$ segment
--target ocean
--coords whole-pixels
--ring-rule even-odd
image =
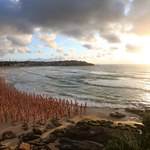
[[[93,66],[81,66],[73,67],[74,66],[67,67],[56,67],[52,66],[46,67],[26,67],[0,68],[0,76],[4,77],[7,81],[12,83],[18,90],[27,92],[31,93],[42,94],[57,98],[72,100],[78,100],[79,103],[86,102],[88,106],[95,107],[123,108],[130,107],[144,108],[146,106],[150,106],[150,66],[146,65],[97,65]]]

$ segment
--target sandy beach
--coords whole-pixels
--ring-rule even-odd
[[[130,113],[128,112],[123,109],[119,109],[115,110],[117,109],[107,108],[102,108],[88,107],[85,115],[79,116],[81,115],[78,115],[74,117],[66,117],[62,119],[60,119],[61,124],[62,123],[65,123],[67,119],[73,120],[73,121],[77,122],[83,119],[98,120],[102,120],[119,121],[126,121],[126,122],[130,121],[137,122],[141,122],[141,116],[137,115],[138,114]],[[20,133],[24,132],[22,130],[22,126],[21,128],[22,124],[20,123],[15,124],[17,125],[12,126],[11,123],[7,123],[1,122],[0,125],[0,134],[1,134],[6,131],[9,130],[15,131],[15,133]],[[112,117],[111,118],[110,113],[114,113],[117,112],[121,113],[125,115],[125,117],[119,118]],[[34,128],[32,126],[32,121],[30,121],[28,125],[29,125],[30,128]]]
[[[20,144],[20,140],[19,138],[20,136],[28,133],[33,131],[34,128],[38,129],[38,130],[42,131],[42,135],[40,135],[40,140],[48,138],[51,133],[59,129],[63,129],[67,128],[72,125],[74,125],[81,121],[92,120],[90,121],[103,120],[108,120],[118,124],[119,123],[127,124],[131,124],[140,123],[140,116],[132,113],[129,113],[122,109],[120,110],[113,109],[107,108],[87,108],[87,111],[85,115],[81,115],[83,116],[78,115],[74,117],[66,117],[56,121],[58,125],[57,125],[51,120],[47,121],[47,123],[43,125],[37,124],[36,123],[36,127],[35,127],[32,126],[32,122],[31,120],[28,124],[28,130],[23,130],[22,125],[21,123],[17,123],[17,124],[13,126],[9,123],[0,123],[0,134],[2,139],[2,134],[6,132],[11,131],[15,134],[15,137],[11,139],[9,139],[1,140],[0,144],[13,149]],[[125,114],[125,117],[121,118],[115,118],[110,116],[109,114],[114,112],[117,112]],[[53,149],[58,149],[53,145],[57,144],[52,143],[51,142],[50,147],[53,147]],[[46,128],[50,125],[50,129]],[[26,149],[28,149],[27,147]]]
[[[28,94],[24,92],[20,92],[15,89],[11,84],[6,83],[4,79],[0,79],[1,104],[0,107],[1,113],[0,120],[1,118],[0,127],[0,148],[5,150],[9,149],[13,150],[17,149],[22,150],[32,150],[36,149],[57,150],[69,150],[66,148],[66,142],[72,145],[76,144],[77,149],[92,150],[88,148],[88,144],[91,145],[96,146],[95,150],[99,150],[103,147],[106,147],[107,143],[113,134],[117,131],[117,134],[121,132],[129,131],[136,125],[141,127],[141,115],[137,114],[141,110],[128,109],[137,113],[134,113],[128,112],[124,109],[103,108],[93,107],[87,107],[87,103],[79,105],[77,101],[72,102],[67,100],[55,99],[52,98],[34,94]],[[95,131],[102,132],[104,137],[108,135],[103,133],[105,130],[110,137],[103,141],[96,143],[89,137],[94,134],[95,138],[98,136]],[[71,138],[79,132],[77,139]],[[85,139],[79,143],[80,136]],[[88,132],[81,133],[86,130]],[[84,144],[86,147],[81,146]],[[99,136],[98,139],[102,139]],[[135,128],[136,133],[137,128]],[[72,147],[69,149],[72,150]],[[70,134],[72,135],[70,138]],[[86,141],[90,139],[90,141]]]

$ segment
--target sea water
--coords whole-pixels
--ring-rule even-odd
[[[81,103],[83,102],[87,102],[88,106],[97,107],[125,108],[126,107],[135,107],[142,108],[146,106],[150,106],[150,66],[146,65],[96,65],[94,66],[74,66],[58,67],[53,66],[45,67],[26,67],[0,68],[0,76],[4,76],[7,81],[12,83],[18,90],[27,92],[31,93],[42,94],[57,98],[72,100],[77,100]]]

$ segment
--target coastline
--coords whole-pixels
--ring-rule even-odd
[[[71,117],[67,117],[60,119],[60,121],[66,123],[64,122],[68,119],[73,120],[76,122],[80,121],[81,120],[87,119],[92,120],[104,120],[115,121],[113,122],[117,121],[129,122],[132,121],[130,122],[134,121],[133,122],[141,123],[141,116],[138,115],[133,113],[127,112],[123,109],[119,109],[115,110],[117,109],[107,108],[102,108],[88,107],[85,115],[81,115],[81,116],[79,115]],[[21,133],[22,131],[21,123],[19,123],[16,125],[12,126],[11,123],[6,123],[2,122],[4,123],[0,123],[0,134],[1,134],[6,131],[8,130],[12,130],[16,132],[14,133]],[[125,114],[125,117],[121,118],[117,118],[113,117],[110,116],[110,113],[115,113],[113,112],[117,112]],[[29,125],[30,123],[30,128],[32,128],[32,124],[30,121]],[[51,120],[52,119],[48,120],[51,121]]]
[[[108,122],[111,122],[117,125],[120,124],[129,125],[133,126],[135,124],[140,124],[141,126],[140,116],[135,114],[126,112],[123,110],[117,110],[117,111],[121,113],[125,113],[126,117],[122,118],[114,118],[109,116],[109,114],[116,111],[116,109],[106,108],[99,108],[89,107],[91,108],[87,108],[87,110],[86,114],[81,116],[79,115],[72,117],[66,117],[59,120],[55,121],[57,122],[58,121],[58,127],[57,125],[53,125],[53,120],[48,120],[46,124],[45,125],[41,125],[37,124],[36,128],[32,126],[32,123],[29,123],[28,126],[28,130],[23,130],[21,124],[18,124],[14,126],[10,125],[12,124],[1,123],[0,126],[0,137],[2,137],[2,134],[9,131],[12,131],[15,136],[14,138],[4,140],[0,139],[0,144],[8,148],[8,147],[14,149],[19,145],[22,140],[20,138],[21,135],[25,135],[33,132],[33,129],[37,129],[40,131],[42,131],[42,135],[39,135],[39,138],[42,140],[48,139],[51,134],[56,131],[59,130],[69,129],[71,125],[72,126],[76,126],[79,122],[93,121],[101,121],[106,120],[106,124],[108,120]],[[50,143],[50,148],[51,146],[52,150],[58,150],[55,146],[59,143],[55,142],[54,143]],[[25,145],[28,147],[30,142],[25,142],[24,140]],[[46,128],[49,126],[50,124],[50,128]],[[25,150],[28,150],[28,148],[25,148]],[[32,140],[35,141],[37,140]]]
[[[54,117],[48,119],[45,123],[42,123],[36,122],[33,127],[33,120],[29,120],[26,129],[25,128],[22,123],[23,122],[18,122],[12,125],[10,119],[10,117],[7,118],[7,123],[3,122],[0,123],[0,148],[15,150],[15,148],[19,146],[20,149],[30,150],[32,146],[35,147],[40,147],[41,145],[41,141],[44,142],[44,146],[49,146],[53,150],[58,150],[57,145],[61,144],[61,139],[58,135],[57,137],[51,139],[51,136],[55,135],[56,136],[57,132],[63,131],[65,135],[66,134],[64,130],[68,132],[74,132],[72,128],[78,129],[78,125],[82,124],[83,121],[83,125],[84,124],[79,131],[81,132],[81,136],[83,136],[82,133],[82,128],[87,128],[86,125],[93,129],[93,122],[94,124],[98,122],[100,127],[106,126],[107,127],[103,130],[109,130],[110,134],[111,134],[113,128],[113,132],[119,129],[121,124],[123,129],[123,133],[126,129],[126,127],[124,131],[124,125],[127,126],[131,125],[132,126],[128,128],[132,128],[133,125],[137,124],[141,125],[141,118],[139,115],[125,111],[125,109],[102,108],[101,108],[91,107],[87,107],[86,110],[85,114],[83,113],[78,112],[78,114],[71,116],[68,115],[58,119]],[[123,117],[113,117],[109,115],[112,113],[123,114]],[[8,86],[10,85],[6,83],[5,84],[4,80],[1,80],[0,84],[3,84],[3,82],[6,89],[13,88]],[[49,140],[49,139],[56,142],[50,142],[46,144],[45,140]],[[26,95],[23,95],[25,98],[29,96],[24,93]],[[39,116],[36,120],[37,121],[39,120]],[[18,93],[19,94],[16,90],[17,89],[13,89]],[[114,124],[116,124],[114,129]],[[35,94],[34,97],[36,97]]]

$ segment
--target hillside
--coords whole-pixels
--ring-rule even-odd
[[[0,63],[0,67],[12,67],[23,66],[27,67],[25,66],[92,66],[95,64],[88,63],[84,61],[81,61],[72,60],[68,61],[53,61],[49,62],[39,61],[1,61]]]

